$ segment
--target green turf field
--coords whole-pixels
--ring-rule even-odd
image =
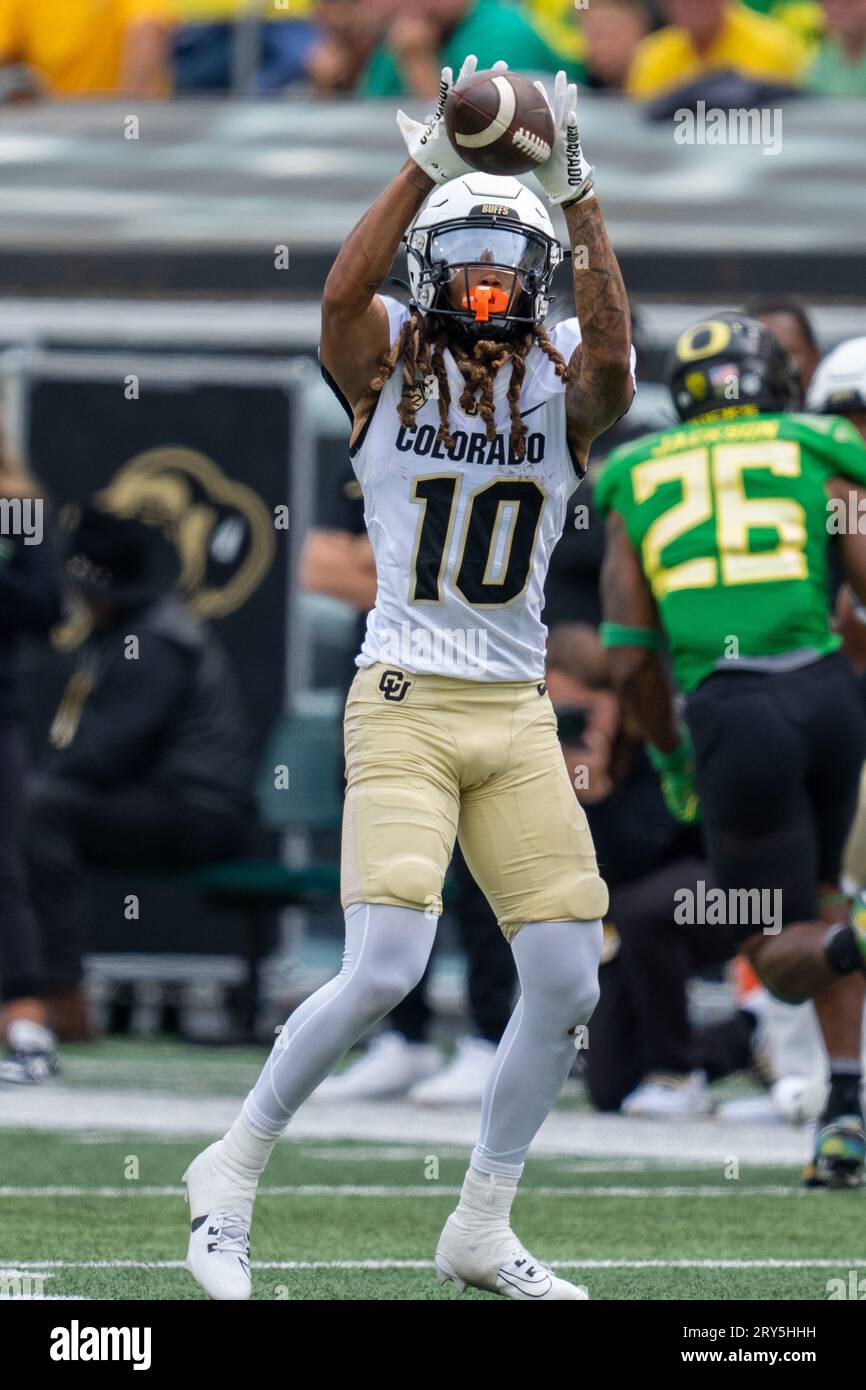
[[[755,1166],[729,1181],[715,1168],[648,1160],[546,1155],[530,1160],[515,1209],[515,1227],[531,1250],[588,1286],[592,1298],[825,1299],[828,1281],[865,1266],[862,1244],[863,1197],[858,1193],[809,1194],[799,1191],[797,1170]],[[0,1130],[0,1270],[43,1275],[46,1297],[183,1299],[203,1297],[183,1268],[187,1220],[178,1179],[204,1139],[158,1133]],[[438,1233],[455,1200],[467,1156],[462,1146],[386,1143],[371,1136],[368,1142],[309,1141],[280,1143],[265,1175],[253,1232],[254,1299],[428,1299],[457,1297],[452,1285],[438,1291],[430,1264]],[[258,1052],[213,1053],[156,1044],[114,1043],[70,1053],[66,1070],[70,1089],[91,1084],[97,1074],[114,1087],[135,1086],[146,1109],[149,1084],[165,1089],[167,1071],[179,1096],[207,1093],[210,1085],[241,1094],[259,1066]]]

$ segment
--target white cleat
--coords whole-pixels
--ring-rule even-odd
[[[10,1055],[0,1061],[0,1083],[15,1085],[39,1085],[56,1077],[60,1071],[60,1064],[56,1052],[57,1040],[54,1034],[44,1026],[26,1018],[14,1020],[9,1026],[7,1032]]]
[[[492,1069],[497,1050],[496,1044],[477,1037],[464,1037],[459,1039],[454,1057],[448,1066],[429,1079],[413,1086],[408,1097],[411,1102],[425,1106],[480,1106]]]
[[[249,1238],[255,1189],[241,1186],[219,1162],[222,1140],[211,1145],[195,1158],[183,1176],[191,1219],[191,1231],[185,1267],[211,1299],[222,1301],[245,1301],[251,1297],[250,1255]]]
[[[710,1113],[712,1108],[707,1089],[705,1072],[694,1071],[684,1076],[656,1073],[649,1076],[621,1101],[620,1112],[624,1115],[643,1118],[664,1119],[689,1118]]]
[[[453,1281],[460,1293],[468,1286],[486,1290],[517,1301],[546,1301],[588,1300],[588,1290],[558,1277],[551,1269],[534,1258],[519,1242],[508,1226],[489,1230],[467,1229],[455,1220],[458,1214],[454,1213],[449,1219],[441,1235],[436,1254],[437,1284]]]
[[[453,1281],[460,1293],[468,1286],[479,1288],[516,1301],[583,1301],[589,1298],[587,1290],[558,1277],[550,1267],[535,1259],[519,1242],[510,1227],[508,1216],[517,1183],[492,1178],[470,1170],[465,1179],[458,1208],[449,1217],[440,1237],[436,1253],[437,1284]]]
[[[441,1057],[437,1049],[431,1045],[409,1042],[396,1032],[385,1032],[373,1041],[360,1059],[343,1073],[328,1078],[317,1088],[311,1099],[326,1101],[345,1101],[385,1099],[405,1094],[411,1087],[435,1074],[441,1068]]]

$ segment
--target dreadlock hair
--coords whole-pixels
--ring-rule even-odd
[[[526,427],[519,411],[520,394],[525,375],[527,354],[533,344],[537,345],[552,363],[559,378],[566,381],[568,366],[539,322],[519,338],[505,341],[479,339],[468,348],[448,335],[442,320],[413,309],[388,353],[384,355],[365,395],[356,407],[359,415],[367,414],[390,378],[401,363],[404,386],[397,414],[404,427],[413,427],[421,403],[416,388],[417,377],[435,376],[439,390],[439,423],[437,437],[445,449],[450,450],[454,442],[449,425],[451,394],[444,358],[444,348],[449,347],[465,384],[458,404],[465,411],[470,411],[475,403],[490,442],[495,440],[493,388],[496,371],[510,361],[513,367],[507,395],[511,416],[511,441],[514,457],[521,462],[526,456]]]

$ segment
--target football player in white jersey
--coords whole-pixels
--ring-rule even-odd
[[[201,1153],[184,1176],[193,1221],[187,1266],[213,1299],[242,1299],[250,1295],[248,1238],[257,1181],[276,1141],[297,1109],[356,1041],[419,981],[433,944],[445,873],[457,838],[514,951],[522,997],[502,1039],[482,1106],[481,1129],[457,1208],[445,1224],[436,1253],[437,1276],[520,1300],[566,1300],[588,1296],[528,1254],[510,1228],[510,1209],[527,1150],[562,1088],[598,996],[597,972],[607,900],[586,822],[565,770],[544,678],[546,632],[540,618],[546,568],[593,439],[628,408],[633,392],[628,301],[577,134],[575,88],[558,74],[552,104],[556,136],[550,159],[534,171],[550,204],[562,207],[573,253],[576,317],[545,333],[551,278],[562,253],[543,203],[521,182],[474,173],[448,143],[442,114],[453,74],[445,68],[436,112],[425,125],[397,115],[410,158],[350,234],[327,279],[322,310],[321,364],[352,417],[351,451],[376,561],[378,587],[345,717],[347,784],[341,865],[347,940],[341,973],[292,1013],[238,1119],[224,1138]],[[402,239],[407,246],[412,295],[408,310],[379,293]]]

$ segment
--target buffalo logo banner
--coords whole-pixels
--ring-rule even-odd
[[[274,523],[291,502],[294,461],[292,451],[294,398],[290,389],[274,381],[195,380],[181,385],[142,368],[140,398],[127,401],[122,386],[126,365],[118,358],[117,375],[111,378],[102,364],[93,375],[51,376],[51,363],[29,382],[24,451],[47,493],[55,521],[70,528],[87,502],[152,525],[163,538],[182,592],[194,613],[210,622],[237,671],[256,750],[261,751],[284,703],[290,646],[290,532]],[[41,758],[55,714],[53,737],[61,746],[70,737],[86,695],[82,684],[68,682],[80,659],[80,644],[89,629],[80,614],[57,631],[59,646],[35,645],[28,654],[27,693],[35,762]],[[191,888],[160,883],[148,888],[146,948],[156,952],[198,951],[237,952],[237,920],[205,907]],[[142,949],[144,939],[134,939],[116,904],[123,899],[120,880],[106,874],[92,880],[90,950],[114,952]]]

